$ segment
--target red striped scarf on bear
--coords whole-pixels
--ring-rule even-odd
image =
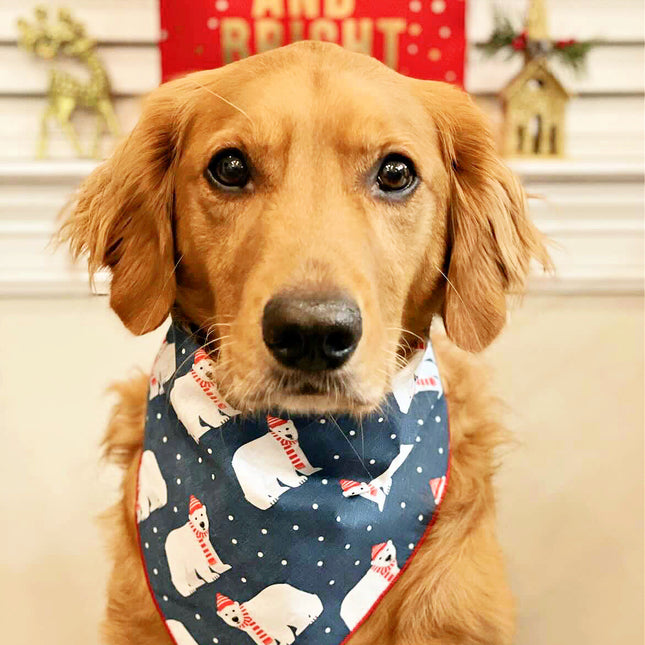
[[[215,392],[216,392],[214,383],[210,381],[201,378],[193,368],[191,371],[193,378],[198,384],[207,396],[216,404],[219,409],[224,411],[226,408],[225,404],[219,397]]]
[[[243,616],[243,621],[239,628],[243,630],[250,627],[264,645],[274,645],[276,641],[265,632],[260,627],[247,611],[245,605],[240,603],[240,609]]]
[[[299,470],[306,467],[304,463],[296,450],[293,446],[298,444],[298,440],[290,440],[282,437],[278,434],[270,430],[269,432],[277,442],[281,445],[294,467]]]
[[[374,571],[383,577],[389,582],[393,582],[397,575],[391,571],[395,566],[396,563],[393,561],[386,566],[381,567],[373,564],[371,566],[371,570]]]
[[[206,542],[208,535],[208,531],[200,531],[189,521],[190,528],[191,528],[206,558],[209,565],[214,565],[220,562],[215,556],[214,552],[211,549]]]

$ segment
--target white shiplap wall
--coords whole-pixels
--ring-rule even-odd
[[[558,71],[576,95],[569,110],[569,160],[560,164],[516,163],[529,189],[545,198],[532,204],[535,220],[558,244],[554,252],[560,277],[535,283],[541,288],[576,290],[640,290],[643,282],[643,149],[645,144],[643,106],[645,87],[644,58],[644,8],[641,0],[549,0],[552,36],[603,39],[604,43],[591,52],[587,74],[578,78],[566,71]],[[16,48],[16,18],[31,15],[32,7],[43,2],[0,0],[0,294],[86,290],[82,272],[72,272],[64,258],[41,251],[53,228],[53,218],[69,192],[91,168],[91,162],[63,162],[73,157],[67,141],[54,126],[50,138],[50,163],[33,162],[38,120],[43,107],[48,65]],[[118,116],[126,131],[137,119],[140,97],[158,84],[160,75],[158,49],[159,22],[157,0],[69,0],[65,2],[86,25],[101,44],[100,52],[112,76]],[[492,26],[492,6],[503,6],[509,15],[522,16],[526,0],[470,0],[468,22],[470,45],[467,87],[490,113],[494,123],[502,120],[494,95],[517,70],[520,61],[505,61],[503,56],[485,60],[476,44],[485,40]],[[76,121],[80,134],[90,134],[93,123],[87,116]]]

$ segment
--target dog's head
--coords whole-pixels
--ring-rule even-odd
[[[465,93],[446,84],[414,80],[395,73],[373,59],[328,44],[303,42],[165,84],[149,96],[138,125],[112,156],[84,182],[63,232],[77,254],[88,252],[91,271],[106,265],[112,272],[111,305],[129,329],[139,335],[160,326],[170,311],[200,328],[217,363],[216,378],[224,397],[242,411],[277,406],[293,411],[364,411],[374,408],[382,398],[408,344],[425,335],[435,312],[442,314],[449,337],[460,347],[476,352],[487,346],[505,325],[506,293],[522,291],[531,256],[548,263],[540,236],[528,219],[525,195],[517,179],[498,158],[484,118]]]

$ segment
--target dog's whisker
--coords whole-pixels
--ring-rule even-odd
[[[215,92],[206,86],[198,82],[190,76],[186,77],[186,78],[202,89],[208,92],[225,103],[239,112],[248,119],[253,126],[255,126],[254,122],[248,114],[241,108],[219,94]]]
[[[435,268],[444,278],[449,286],[455,293],[461,302],[464,308],[468,310],[468,306],[456,287],[451,281],[444,271],[437,266]],[[482,343],[480,335],[476,325],[474,321],[471,316],[467,316],[466,318],[470,327],[472,332],[480,345],[484,346],[486,343]]]
[[[370,471],[364,462],[364,454],[362,458],[354,447],[350,439],[346,436],[333,414],[330,414],[329,417],[331,418],[332,422],[341,434],[345,440],[349,445],[356,456],[359,460],[363,468],[366,472],[371,480],[373,477]]]
[[[427,340],[418,334],[408,329],[401,327],[386,327],[387,330],[392,331],[398,331],[402,333],[403,334],[407,334],[412,336],[418,339],[422,342],[425,343],[426,341]]]
[[[146,331],[151,318],[156,308],[157,303],[158,303],[165,291],[167,286],[170,279],[174,277],[177,268],[183,257],[181,254],[168,274],[163,281],[162,286],[159,290],[154,302],[154,306],[150,307],[144,324],[141,328]]]

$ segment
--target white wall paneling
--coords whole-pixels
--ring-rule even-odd
[[[26,162],[34,158],[39,131],[39,123],[46,104],[45,96],[14,96],[0,95],[0,161],[19,160]],[[140,111],[141,96],[117,97],[115,101],[115,109],[123,133],[128,132],[135,124]],[[57,124],[52,122],[49,129],[48,157],[53,160],[73,158],[74,152],[69,141]],[[96,122],[95,117],[87,111],[80,111],[74,117],[74,124],[84,149],[88,150],[95,132]],[[103,143],[103,151],[107,154],[115,142],[105,137]]]
[[[132,43],[156,43],[159,35],[159,23],[158,0],[69,0],[65,2],[34,0],[19,1],[11,0],[0,0],[0,41],[13,42],[16,38],[15,24],[18,18],[23,17],[30,19],[36,6],[46,6],[55,12],[59,6],[66,6],[73,10],[75,16],[86,24],[88,33],[101,42]]]
[[[554,38],[602,39],[610,41],[623,41],[642,42],[644,35],[644,4],[638,0],[548,0],[550,30]],[[77,15],[84,20],[90,33],[102,42],[146,42],[151,43],[156,42],[159,32],[157,0],[111,0],[105,3],[94,0],[68,0],[65,6],[72,7]],[[468,26],[469,36],[472,41],[481,42],[487,39],[492,27],[493,8],[499,7],[519,25],[526,6],[526,0],[469,0]],[[34,0],[19,2],[13,0],[0,0],[0,41],[15,41],[15,22],[19,17],[32,15],[34,6],[46,4],[56,7],[59,3]]]
[[[98,49],[111,79],[113,92],[119,95],[142,95],[157,87],[160,81],[160,64],[158,48],[155,44],[135,45],[126,44],[115,46],[103,46]],[[48,80],[48,71],[51,66],[49,62],[38,58],[18,48],[13,44],[0,45],[0,60],[4,61],[0,67],[0,87],[5,94],[30,95],[42,95],[46,91]],[[75,62],[71,61],[66,65],[61,64],[60,67],[75,71],[80,77],[86,70]]]
[[[642,43],[630,44],[620,43],[596,47],[589,52],[586,73],[577,75],[554,60],[552,64],[554,70],[563,82],[573,93],[584,94],[642,94],[645,88],[644,65],[644,52]],[[469,48],[469,60],[466,76],[466,88],[472,93],[497,93],[522,67],[521,57],[517,56],[507,61],[503,53],[492,57],[486,56],[481,48],[474,46]]]
[[[643,248],[645,228],[643,219],[645,196],[643,167],[641,163],[596,161],[576,162],[539,162],[517,161],[510,165],[521,176],[529,194],[533,196],[530,200],[531,215],[538,228],[546,235],[550,242],[549,248],[556,267],[556,276],[543,275],[536,271],[531,282],[533,290],[571,292],[642,292],[645,268],[643,260]]]
[[[66,253],[57,250],[51,239],[56,230],[58,213],[68,200],[74,189],[95,166],[95,162],[85,161],[54,163],[44,162],[0,163],[0,295],[32,295],[83,294],[89,291],[88,278],[83,262],[74,267]],[[107,277],[103,274],[97,278],[97,291],[104,291]]]
[[[645,88],[643,48],[641,44],[613,44],[595,48],[590,52],[587,72],[583,75],[576,75],[555,62],[554,68],[565,83],[574,93],[593,94],[626,94],[643,93]],[[103,45],[99,51],[108,71],[111,75],[114,93],[127,95],[146,93],[158,85],[160,78],[159,54],[156,45]],[[0,45],[0,86],[5,94],[42,94],[47,86],[47,74],[50,64],[18,49],[13,43]],[[487,58],[478,46],[470,46],[466,79],[466,88],[473,93],[496,93],[521,67],[520,56],[508,61],[503,54]],[[72,62],[68,68],[75,68]]]

